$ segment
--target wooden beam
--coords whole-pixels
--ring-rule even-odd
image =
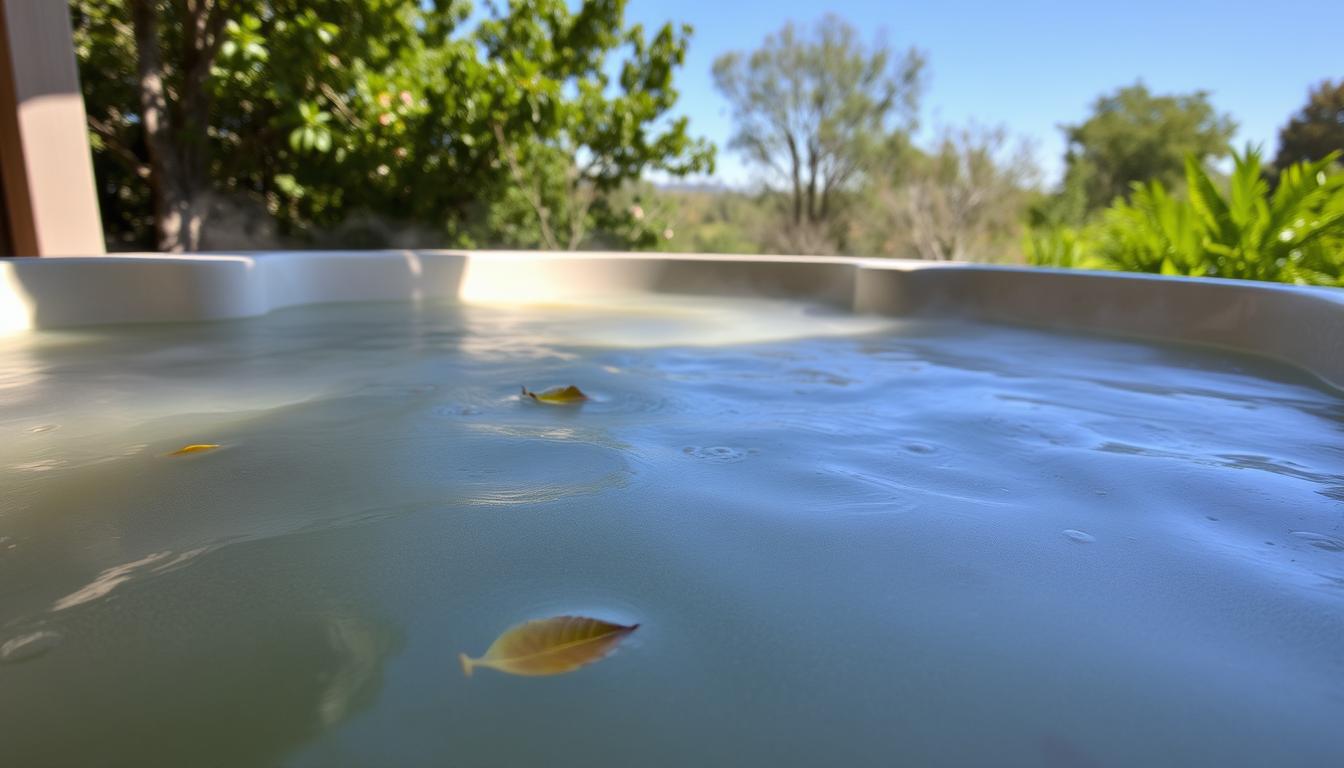
[[[3,183],[5,226],[13,255],[88,255],[104,253],[104,240],[67,4],[62,0],[0,0],[0,179]]]

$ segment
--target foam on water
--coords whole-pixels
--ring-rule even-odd
[[[0,341],[0,735],[7,765],[205,765],[1341,765],[1344,756],[1344,400],[1302,375],[1269,363],[1205,350],[960,323],[857,318],[775,301],[638,298],[591,306],[345,305],[292,310],[249,321],[31,334]],[[479,651],[515,622],[574,612],[642,626],[609,660],[559,678],[461,677],[456,653]],[[593,396],[579,408],[548,407],[518,397],[518,390],[574,383]],[[221,449],[187,456],[165,455],[189,443],[220,443]]]

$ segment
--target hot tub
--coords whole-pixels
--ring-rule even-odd
[[[387,252],[111,257],[0,262],[0,638],[0,742],[11,765],[1339,765],[1344,755],[1344,302],[1339,291],[1229,282],[852,259],[738,258],[679,255]],[[554,678],[463,673],[457,661],[521,622],[567,614],[639,626],[607,659]],[[540,404],[520,392],[575,383],[589,395],[580,405]]]

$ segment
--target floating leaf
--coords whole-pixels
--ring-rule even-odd
[[[549,404],[564,405],[580,403],[589,399],[577,386],[572,385],[565,387],[555,387],[539,392],[529,391],[525,386],[521,389],[523,396],[528,397],[538,402]]]
[[[599,660],[609,653],[621,639],[638,628],[638,624],[626,626],[580,616],[561,616],[552,618],[530,621],[511,628],[497,638],[482,657],[472,659],[464,653],[459,655],[464,673],[469,678],[477,665],[516,675],[541,676],[565,673]]]
[[[168,454],[170,456],[184,455],[198,453],[213,450],[219,448],[220,444],[190,444]]]

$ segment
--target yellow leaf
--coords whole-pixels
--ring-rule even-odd
[[[590,399],[577,386],[571,385],[567,387],[555,387],[539,392],[529,391],[525,386],[521,389],[523,396],[529,397],[538,402],[549,404],[563,405],[579,403]]]
[[[174,456],[198,453],[213,450],[219,448],[220,444],[190,444],[168,454],[170,456]]]
[[[482,666],[517,675],[532,676],[554,675],[569,672],[603,658],[626,636],[638,628],[638,624],[626,626],[580,616],[561,616],[552,618],[530,621],[511,628],[497,638],[482,657],[472,659],[464,653],[459,655],[464,674],[470,678],[475,667]]]

